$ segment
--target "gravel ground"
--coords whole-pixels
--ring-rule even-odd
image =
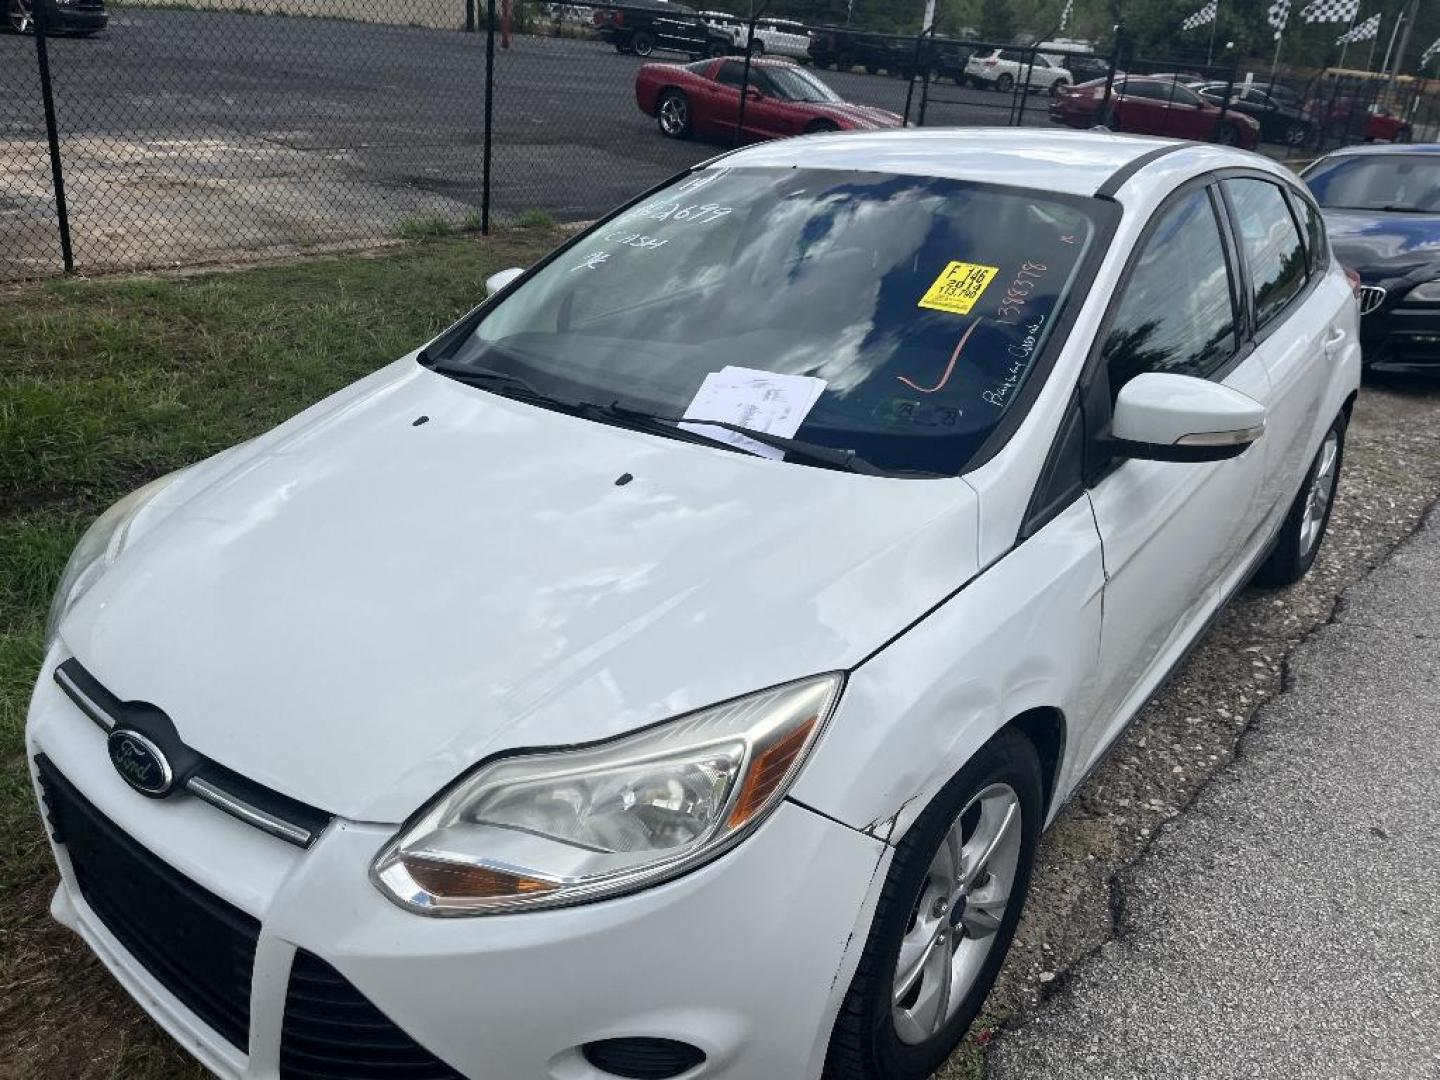
[[[1260,711],[1238,758],[1119,880],[1123,906],[1119,936],[1078,968],[1066,991],[1021,1029],[1000,1040],[989,1061],[994,1080],[1088,1077],[1141,1080],[1161,1075],[1226,1080],[1402,1080],[1440,1076],[1440,850],[1440,805],[1435,798],[1440,759],[1440,610],[1432,600],[1440,572],[1440,514],[1431,513],[1426,526],[1375,573],[1345,593],[1334,617],[1291,654],[1284,691]]]
[[[1069,970],[1115,935],[1125,899],[1116,876],[1145,852],[1164,826],[1183,811],[1212,778],[1234,759],[1237,746],[1260,706],[1282,690],[1288,656],[1304,638],[1330,619],[1339,595],[1378,565],[1415,529],[1426,508],[1440,496],[1440,382],[1369,382],[1356,405],[1336,509],[1319,559],[1302,583],[1280,592],[1248,590],[1237,597],[1169,685],[1145,707],[1104,764],[1063,811],[1042,842],[1029,901],[1014,948],[989,1005],[989,1025],[977,1028],[974,1040],[985,1045],[998,1024],[1021,1024],[1039,1003],[1064,985]],[[974,1075],[973,1054],[961,1052],[937,1076],[951,1078]]]

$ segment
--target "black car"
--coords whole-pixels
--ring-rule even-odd
[[[1098,79],[1105,79],[1109,76],[1110,65],[1106,60],[1092,54],[1067,54],[1056,54],[1061,66],[1070,71],[1076,85]]]
[[[1323,212],[1332,247],[1342,264],[1359,275],[1361,283],[1361,340],[1366,367],[1440,374],[1440,144],[1394,147],[1349,147],[1320,159],[1302,174]]]
[[[88,36],[104,28],[109,20],[103,0],[3,0],[5,7],[5,26],[14,33],[33,33],[36,18],[44,16],[46,33]]]
[[[594,8],[592,18],[597,36],[612,43],[617,51],[648,57],[658,48],[683,53],[695,59],[723,56],[730,51],[732,39],[722,31],[706,24],[691,7],[665,0],[628,0],[624,4]]]
[[[1289,103],[1277,94],[1273,95],[1257,87],[1221,82],[1198,84],[1192,88],[1213,105],[1222,105],[1228,89],[1231,95],[1227,108],[1252,117],[1259,122],[1262,141],[1298,146],[1304,143],[1314,131],[1314,118],[1296,105]]]
[[[882,71],[897,75],[908,72],[913,68],[916,51],[914,38],[899,38],[837,26],[821,26],[812,30],[809,51],[812,62],[819,68],[833,67],[840,72],[858,66],[872,74]]]

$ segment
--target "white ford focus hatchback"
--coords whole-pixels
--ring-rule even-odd
[[[1040,832],[1230,595],[1254,575],[1278,585],[1303,575],[1323,538],[1359,372],[1356,304],[1308,193],[1279,165],[1229,149],[1091,133],[930,130],[790,139],[728,154],[640,198],[521,275],[496,275],[489,299],[436,340],[258,438],[136,491],[95,523],[67,567],[28,724],[28,752],[62,876],[52,910],[183,1045],[223,1077],[531,1080],[920,1078],[941,1063],[976,1014],[1015,933]]]

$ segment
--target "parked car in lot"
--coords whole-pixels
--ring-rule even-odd
[[[810,31],[809,57],[817,67],[844,71],[859,66],[872,75],[883,70],[891,74],[900,74],[904,67],[913,62],[915,47],[913,38],[901,38],[853,30],[847,27],[822,26]]]
[[[1365,101],[1353,95],[1326,96],[1322,90],[1313,103],[1312,113],[1323,118],[1326,135],[1333,140],[1361,140],[1369,142],[1409,143],[1413,135],[1412,125],[1381,103]]]
[[[943,1062],[978,1012],[1014,938],[1042,830],[1244,582],[1287,583],[1303,576],[1323,542],[1359,374],[1356,303],[1309,195],[1282,165],[1217,147],[1045,129],[930,129],[782,139],[711,160],[623,207],[530,268],[494,275],[487,300],[434,340],[258,438],[149,484],[100,516],[60,579],[24,745],[61,878],[51,906],[156,1019],[218,1075],[622,1078],[919,1080]]]
[[[65,34],[72,36],[88,36],[104,29],[108,22],[108,13],[102,0],[5,0],[5,27],[14,33],[28,34],[33,32],[38,10],[36,4],[42,4],[48,33]]]
[[[769,139],[810,132],[900,127],[903,118],[884,109],[847,103],[814,73],[784,60],[752,59],[742,135],[749,139]],[[733,136],[739,117],[744,59],[726,58],[683,65],[645,64],[636,72],[635,97],[641,111],[656,118],[662,133],[673,138]]]
[[[809,38],[802,24],[782,19],[765,18],[757,20],[753,40],[753,53],[758,56],[766,53],[803,60],[809,58]],[[717,11],[704,11],[699,13],[702,20],[710,27],[723,33],[730,39],[733,51],[744,52],[750,37],[748,19],[730,13]]]
[[[1361,278],[1361,337],[1366,365],[1380,369],[1440,374],[1440,144],[1423,144],[1403,148],[1349,147],[1321,158],[1302,174],[1322,210],[1337,257]]]
[[[1219,107],[1229,93],[1227,109],[1252,117],[1258,122],[1261,140],[1298,146],[1312,137],[1315,125],[1315,118],[1305,111],[1252,86],[1247,88],[1240,84],[1210,82],[1193,84],[1190,88],[1211,104]]]
[[[1075,82],[1072,73],[1050,57],[1025,50],[1010,48],[974,52],[968,59],[965,69],[965,78],[978,87],[1010,92],[1018,85],[1057,94]]]
[[[628,0],[623,6],[595,8],[592,17],[597,36],[612,43],[617,51],[647,57],[657,49],[680,52],[695,58],[723,56],[731,50],[732,41],[729,35],[706,24],[692,9],[669,0]]]
[[[1147,77],[1126,76],[1114,80],[1108,101],[1105,94],[1105,80],[1100,80],[1061,90],[1049,108],[1052,120],[1073,127],[1103,126],[1111,130],[1216,142],[1251,149],[1258,145],[1260,126],[1254,118],[1210,104],[1193,90],[1178,82]]]

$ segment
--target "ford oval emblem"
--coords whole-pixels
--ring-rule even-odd
[[[162,751],[154,742],[134,730],[116,728],[108,736],[108,750],[111,761],[119,774],[132,788],[149,797],[162,798],[170,792],[174,779],[170,764]]]

